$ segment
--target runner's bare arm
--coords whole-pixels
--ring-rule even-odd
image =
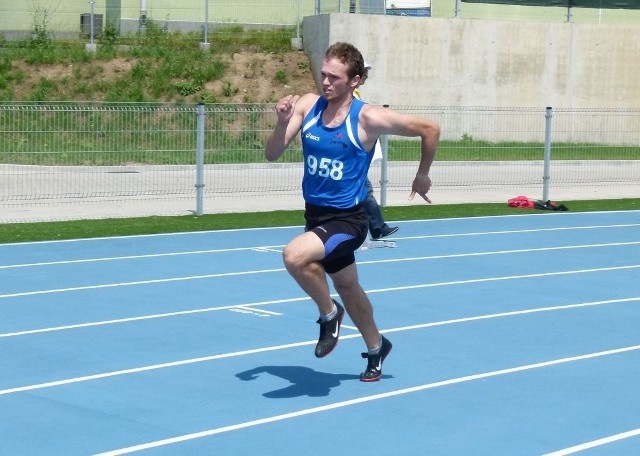
[[[267,160],[272,161],[277,160],[284,152],[288,146],[298,133],[302,126],[302,122],[306,114],[316,101],[319,96],[312,94],[307,94],[301,97],[297,95],[289,95],[279,100],[276,105],[277,123],[266,142],[265,149],[265,156]]]
[[[432,202],[426,195],[431,187],[431,180],[429,176],[430,169],[435,157],[439,142],[440,132],[439,125],[433,121],[414,116],[403,114],[387,108],[369,105],[362,111],[361,120],[361,127],[363,131],[361,137],[366,148],[371,141],[376,140],[380,135],[385,134],[409,137],[421,137],[421,158],[409,197],[410,201],[418,193],[426,202]]]

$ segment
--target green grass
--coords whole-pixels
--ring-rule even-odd
[[[544,156],[544,143],[505,142],[497,143],[476,140],[462,139],[458,141],[441,141],[438,150],[438,161],[462,160],[466,161],[527,160],[542,160]],[[559,143],[553,142],[551,153],[553,160],[640,160],[640,146],[619,146],[579,143]],[[391,140],[389,144],[389,153],[390,161],[399,156],[403,160],[420,160],[420,143],[416,141],[400,140]]]
[[[225,214],[216,214],[199,216],[153,217],[121,219],[87,220],[55,222],[8,224],[0,225],[0,243],[10,243],[135,235],[200,231],[245,228],[287,226],[302,226],[304,214],[300,211],[275,211],[273,212]],[[505,215],[546,214],[553,216],[559,213],[528,209],[513,208],[501,203],[489,204],[425,205],[394,207],[388,207],[383,210],[387,221],[415,220]],[[576,201],[562,201],[572,212],[610,211],[617,210],[640,210],[640,199],[616,199],[610,200]]]
[[[185,112],[170,114],[175,119],[166,123],[180,127],[176,132],[154,126],[157,121],[152,118],[141,119],[149,124],[136,123],[135,129],[118,132],[118,141],[113,141],[113,131],[117,131],[117,123],[124,124],[118,113],[104,114],[108,121],[103,121],[95,113],[78,120],[78,124],[68,132],[57,131],[52,120],[51,131],[43,132],[29,136],[23,132],[30,127],[2,126],[16,121],[11,119],[11,112],[0,113],[0,127],[5,133],[0,136],[0,164],[88,166],[118,165],[132,163],[150,165],[182,164],[189,165],[194,163],[193,152],[196,148],[196,134],[191,130],[194,114]],[[263,149],[264,141],[256,125],[247,120],[250,124],[247,129],[238,132],[228,131],[221,127],[207,130],[205,134],[205,164],[231,164],[264,163]],[[542,160],[544,155],[543,144],[525,143],[489,143],[481,141],[444,141],[439,144],[438,161],[487,161]],[[640,147],[622,146],[602,146],[582,144],[554,144],[552,151],[552,160],[640,160]],[[420,145],[418,141],[394,140],[389,145],[389,161],[420,161]],[[279,162],[297,163],[301,161],[300,149],[291,146],[283,155]],[[26,125],[35,124],[35,115],[33,122],[24,114],[21,119]],[[68,119],[73,118],[67,112],[56,113],[58,118],[66,114]],[[90,131],[87,122],[96,125],[97,131]],[[143,135],[139,131],[146,131],[154,133]]]
[[[23,62],[30,68],[63,65],[73,67],[73,75],[62,80],[44,76],[30,88],[31,92],[21,96],[20,101],[47,101],[100,100],[108,102],[151,102],[162,100],[169,102],[218,102],[218,97],[224,99],[229,93],[212,94],[203,89],[207,82],[224,80],[227,58],[237,52],[247,50],[262,53],[283,53],[291,51],[290,40],[296,34],[293,28],[270,30],[254,30],[236,26],[219,29],[209,35],[210,51],[204,52],[199,49],[202,33],[169,32],[150,22],[143,33],[120,36],[108,27],[97,41],[98,47],[95,55],[85,52],[86,40],[54,40],[44,31],[25,41],[2,41],[2,54],[0,58],[0,101],[16,101],[16,86],[25,80],[24,70],[15,62]],[[122,71],[117,77],[108,80],[96,73],[100,63],[112,60],[117,58],[134,63],[131,69]]]

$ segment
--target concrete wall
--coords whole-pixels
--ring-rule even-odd
[[[305,17],[303,46],[311,61],[312,70],[318,75],[324,51],[334,41],[348,41],[357,46],[374,67],[363,91],[369,103],[401,106],[457,106],[587,108],[640,108],[640,26],[616,25],[502,21],[471,19],[422,18],[343,14],[331,14]]]

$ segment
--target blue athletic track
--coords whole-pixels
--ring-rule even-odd
[[[366,347],[351,321],[346,316],[339,345],[330,356],[317,360],[312,353],[318,336],[317,309],[282,267],[282,246],[303,230],[300,226],[0,245],[0,455],[308,455],[570,455],[640,455],[640,211],[587,213],[526,213],[510,216],[398,222],[394,248],[372,248],[357,252],[359,276],[373,303],[378,326],[394,346],[383,367],[383,379],[372,384],[358,381],[366,363],[359,355]]]

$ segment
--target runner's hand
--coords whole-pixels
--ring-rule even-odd
[[[427,174],[426,176],[417,174],[414,180],[412,186],[412,190],[408,199],[413,200],[416,194],[420,195],[426,202],[431,203],[431,200],[427,196],[427,192],[431,189],[432,183],[430,178]]]
[[[278,120],[282,122],[286,122],[290,120],[293,115],[294,111],[295,105],[300,97],[299,95],[289,95],[279,100],[275,107],[278,118]]]

